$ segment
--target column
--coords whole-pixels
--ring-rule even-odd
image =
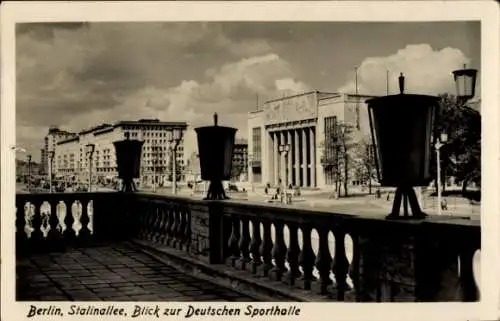
[[[308,166],[307,157],[307,140],[306,129],[302,128],[303,129],[300,129],[302,136],[301,140],[302,142],[302,161],[301,159],[302,172],[303,178],[302,179],[301,186],[305,187],[308,186],[307,173]]]
[[[271,185],[274,180],[274,171],[273,166],[274,162],[273,157],[274,157],[273,148],[273,144],[272,133],[264,129],[264,135],[266,143],[265,148],[265,154],[262,154],[261,158],[262,164],[262,179],[264,184],[270,183]],[[265,167],[264,165],[265,162]]]
[[[316,187],[316,157],[315,153],[316,151],[314,129],[315,128],[311,127],[309,129],[309,136],[310,160],[311,172],[310,170],[311,176],[311,181],[310,183],[311,187]]]
[[[295,164],[295,185],[297,186],[301,186],[300,175],[300,147],[299,142],[300,138],[299,134],[299,130],[294,130],[294,146]]]
[[[279,161],[280,169],[280,173],[279,173],[282,185],[286,185],[286,165],[285,160],[284,153],[280,153],[280,163]],[[280,131],[280,145],[282,145],[286,143],[286,136],[285,131]]]
[[[292,133],[289,129],[287,132],[287,144],[289,144],[289,151],[287,155],[287,185],[293,184],[293,171],[292,158],[293,154],[292,153],[293,149],[292,140]],[[285,187],[288,188],[288,186]]]
[[[278,136],[278,132],[274,132],[272,133],[273,141],[273,151],[274,171],[274,185],[278,184],[279,172],[280,162],[279,164],[280,159],[278,147],[279,145]]]

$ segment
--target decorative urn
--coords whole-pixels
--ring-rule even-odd
[[[222,180],[229,180],[231,175],[233,151],[235,140],[236,128],[218,126],[218,116],[214,114],[214,126],[199,127],[195,129],[197,137],[201,174],[201,179],[210,181],[210,185],[205,199],[214,200],[228,199],[224,191]]]
[[[140,169],[143,141],[137,140],[130,140],[130,133],[125,133],[125,139],[120,141],[113,142],[116,153],[116,160],[118,173],[118,177],[122,180],[122,192],[135,192],[137,189],[133,180],[140,177]]]
[[[408,218],[408,201],[414,218],[423,218],[427,216],[420,209],[413,186],[427,186],[433,178],[430,172],[430,162],[432,154],[432,141],[436,136],[434,132],[434,123],[439,109],[439,97],[426,95],[404,94],[404,77],[402,73],[399,78],[400,94],[384,96],[371,99],[367,101],[370,126],[373,143],[375,147],[375,158],[378,178],[382,186],[397,187],[392,210],[387,218],[400,218],[399,213],[402,199],[404,203],[404,218]]]

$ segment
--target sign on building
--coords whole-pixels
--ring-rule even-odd
[[[305,95],[289,97],[274,101],[266,102],[264,106],[264,117],[266,125],[276,124],[303,120],[317,118],[317,102],[316,93],[311,93]]]

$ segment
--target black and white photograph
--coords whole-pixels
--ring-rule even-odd
[[[15,21],[9,65],[2,52],[2,97],[7,89],[11,98],[2,98],[2,206],[8,185],[16,194],[2,218],[2,231],[9,229],[13,301],[25,304],[21,317],[159,317],[291,317],[306,317],[298,303],[482,303],[485,284],[495,280],[498,293],[499,280],[482,273],[486,201],[498,199],[498,164],[487,163],[499,153],[483,146],[493,125],[484,118],[497,115],[498,94],[482,95],[487,91],[485,51],[485,23],[480,19],[345,21],[341,19],[282,19],[260,21],[256,19],[181,19],[75,19]],[[8,107],[15,122],[4,130]],[[211,305],[170,305],[174,302],[215,303]],[[57,304],[70,301],[81,302],[66,309]],[[498,212],[498,204],[489,205],[489,215]],[[133,303],[122,307],[103,302]],[[2,27],[2,51],[7,31]],[[477,305],[468,314],[480,313]],[[15,209],[13,219],[4,220]]]

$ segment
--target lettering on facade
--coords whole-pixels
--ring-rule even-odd
[[[292,97],[281,100],[268,102],[264,107],[265,121],[266,125],[297,121],[314,118],[317,118],[317,103],[315,94],[306,95],[297,97]]]
[[[209,222],[208,211],[197,211],[196,209],[192,209],[191,214],[191,253],[201,259],[208,261],[209,257],[209,236],[210,238],[209,229]]]

